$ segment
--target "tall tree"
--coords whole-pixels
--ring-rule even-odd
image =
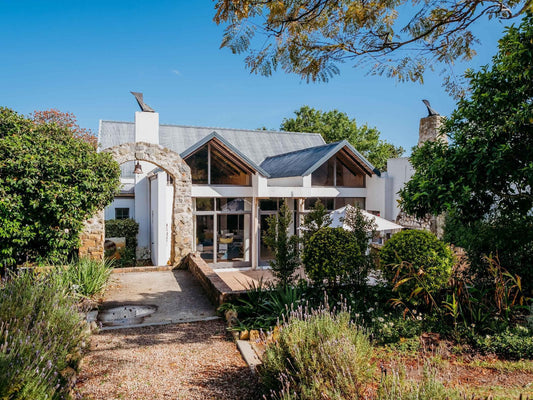
[[[298,132],[309,132],[320,133],[328,144],[329,143],[346,139],[360,152],[377,168],[385,171],[387,159],[401,156],[405,150],[401,147],[397,147],[385,141],[380,139],[380,133],[375,127],[371,128],[366,125],[358,126],[355,119],[351,119],[346,113],[335,110],[325,112],[306,106],[304,106],[295,112],[296,118],[285,118],[280,126],[280,130]]]
[[[484,67],[478,72],[469,72],[471,98],[461,100],[451,117],[444,125],[444,131],[451,140],[449,146],[439,141],[429,142],[412,152],[411,161],[416,171],[401,193],[402,208],[409,213],[421,216],[427,213],[438,214],[445,211],[450,212],[449,227],[453,226],[456,233],[461,233],[462,238],[454,237],[472,253],[478,255],[499,252],[501,264],[528,279],[529,285],[533,289],[533,99],[533,14],[528,12],[519,27],[510,27],[499,43],[499,52],[493,59],[493,65]]]
[[[0,267],[10,267],[25,261],[58,260],[66,256],[79,245],[79,235],[84,221],[111,202],[119,186],[120,168],[109,154],[96,152],[93,146],[78,138],[70,128],[54,123],[42,123],[23,116],[9,109],[0,107]]]
[[[349,0],[217,0],[215,22],[227,24],[221,47],[228,47],[235,53],[247,53],[246,64],[253,72],[269,75],[279,67],[287,72],[297,74],[308,80],[325,80],[339,72],[338,64],[347,60],[370,69],[371,73],[385,74],[403,81],[422,81],[425,69],[436,64],[451,65],[458,59],[469,60],[475,53],[473,45],[477,40],[470,28],[480,18],[511,19],[532,5],[530,0],[467,0],[442,0],[431,2],[416,0],[362,2]],[[253,41],[258,32],[263,35],[259,40]]]
[[[49,109],[51,110],[34,111],[29,117],[39,124],[55,123],[64,128],[68,129],[72,132],[73,136],[81,139],[88,143],[95,148],[97,147],[97,138],[93,131],[87,128],[80,127],[74,114],[67,112],[63,112],[56,109]]]

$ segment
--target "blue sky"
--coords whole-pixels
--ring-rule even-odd
[[[295,76],[279,72],[271,77],[253,75],[245,68],[242,56],[233,55],[228,49],[219,49],[223,28],[213,23],[214,3],[210,1],[78,1],[0,0],[0,105],[25,113],[53,108],[74,113],[81,126],[97,131],[99,119],[132,121],[138,106],[129,91],[143,91],[146,103],[159,112],[161,123],[252,129],[263,127],[277,129],[284,118],[292,116],[294,111],[306,104],[322,110],[339,109],[359,121],[378,128],[386,140],[409,149],[417,143],[419,119],[427,114],[421,99],[428,98],[433,107],[443,115],[449,115],[456,104],[441,86],[442,79],[437,72],[426,74],[425,84],[399,83],[390,78],[366,75],[366,71],[356,70],[345,64],[340,75],[325,83],[307,84]],[[460,74],[468,67],[474,68],[489,63],[497,48],[497,41],[502,35],[503,25],[498,22],[479,23],[475,30],[482,43],[476,47],[478,55],[471,63],[457,65],[455,72]]]

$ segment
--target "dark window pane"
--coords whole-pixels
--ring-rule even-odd
[[[185,160],[191,169],[192,183],[195,184],[208,184],[208,149],[207,145],[206,145]]]
[[[334,175],[335,157],[333,157],[323,164],[316,170],[312,174],[312,186],[334,186]]]
[[[347,205],[357,206],[362,209],[364,210],[365,208],[365,198],[344,198],[340,197],[342,198],[336,198],[335,201],[335,209],[337,209],[343,207]]]
[[[129,217],[129,208],[115,208],[115,219],[128,219]]]
[[[278,209],[278,203],[277,199],[263,199],[265,200],[260,200],[259,204],[260,206],[260,210],[265,211],[277,211]]]
[[[211,146],[211,184],[217,184],[238,185],[247,186],[251,185],[251,175],[249,174],[229,159],[216,148],[217,147]]]
[[[213,251],[214,247],[213,243],[214,233],[213,226],[214,216],[210,215],[196,215],[196,249],[203,259],[210,261],[213,261]]]
[[[217,211],[228,212],[238,212],[251,211],[251,203],[250,199],[246,198],[217,198],[216,201],[217,206],[216,207]]]
[[[321,202],[327,210],[334,210],[334,198],[320,198]],[[309,210],[314,208],[316,203],[319,199],[319,198],[306,198],[304,204],[304,208],[305,210]]]
[[[214,209],[214,199],[212,198],[196,198],[196,211],[213,211]]]

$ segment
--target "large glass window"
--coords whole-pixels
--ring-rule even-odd
[[[234,154],[216,144],[207,144],[185,159],[191,169],[192,181],[193,184],[209,184],[251,186],[251,174],[249,168],[244,165]]]
[[[340,158],[336,158],[336,179],[335,186],[348,187],[364,187],[364,174],[358,174],[351,169],[346,166],[347,163],[343,162]]]
[[[340,153],[338,155],[331,158],[312,173],[312,186],[329,186],[352,187],[365,187],[365,181],[364,174],[360,172],[353,166],[353,162],[344,155]]]
[[[365,198],[361,197],[337,197],[335,198],[306,198],[304,202],[304,210],[308,211],[314,208],[315,204],[319,199],[325,207],[327,211],[332,211],[347,205],[357,206],[362,209],[365,209]]]
[[[214,258],[214,215],[196,215],[196,250],[200,253],[201,257],[207,261],[212,262]]]
[[[185,160],[191,169],[192,181],[193,184],[208,184],[208,147],[207,145],[202,148],[189,157]]]
[[[334,186],[335,168],[335,156],[323,164],[316,170],[312,174],[312,186]]]
[[[260,261],[265,262],[273,258],[273,252],[266,245],[264,240],[269,226],[268,219],[271,215],[276,215],[284,203],[287,203],[289,209],[293,210],[293,215],[292,215],[294,224],[292,234],[297,233],[298,217],[296,204],[294,199],[273,198],[269,199],[263,199],[259,201],[260,233],[260,248],[259,257]]]
[[[242,169],[222,154],[219,150],[214,147],[211,147],[211,184],[219,184],[234,185],[249,186],[251,183],[251,175]]]
[[[239,261],[250,262],[251,230],[251,210],[252,206],[251,199],[247,198],[196,198],[193,203],[195,208],[196,220],[195,232],[196,238],[196,251],[209,262]]]

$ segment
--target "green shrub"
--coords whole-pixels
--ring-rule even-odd
[[[303,252],[303,262],[305,266],[305,271],[308,277],[317,285],[323,285],[324,281],[331,286],[342,282],[353,281],[360,283],[364,282],[367,276],[368,270],[368,265],[360,250],[360,246],[355,235],[341,228],[332,228],[326,227],[318,230],[309,240]]]
[[[446,285],[451,275],[453,264],[453,255],[451,249],[431,232],[415,230],[409,230],[394,234],[383,247],[380,252],[380,261],[384,277],[393,286],[403,300],[411,299],[415,304],[417,295],[426,295],[430,297],[437,291]]]
[[[271,249],[274,254],[274,258],[269,262],[273,274],[280,284],[285,286],[289,284],[293,281],[293,274],[300,264],[298,244],[299,240],[297,236],[289,234],[289,229],[292,224],[292,211],[289,210],[288,206],[284,203],[279,210],[278,214],[269,216],[267,220],[268,226],[264,239],[265,244]]]
[[[125,237],[125,248],[119,252],[121,257],[118,261],[121,267],[122,267],[135,265],[136,261],[137,236],[139,231],[139,224],[133,219],[114,219],[105,221],[105,238],[114,237]]]
[[[0,288],[0,399],[56,399],[66,397],[72,383],[69,379],[73,371],[77,371],[81,358],[81,353],[88,335],[84,318],[78,307],[74,298],[60,280],[54,279],[53,274],[45,274],[37,275],[31,272],[22,272],[17,276],[10,276]]]
[[[60,278],[66,286],[70,288],[75,294],[85,297],[90,297],[99,294],[104,290],[113,269],[111,261],[104,261],[85,258],[81,258],[70,265],[64,270],[58,272]]]
[[[372,353],[372,346],[364,333],[350,322],[350,315],[343,310],[336,315],[323,308],[316,311],[308,312],[300,307],[281,328],[278,340],[268,346],[263,358],[263,364],[260,370],[261,381],[272,398],[296,398],[302,400],[312,400],[324,398],[333,399],[354,399],[363,398],[365,390],[372,379],[373,367],[370,361]]]
[[[479,336],[475,337],[474,341],[477,348],[484,353],[493,354],[509,359],[533,359],[533,330],[523,326],[517,326],[513,328],[509,328],[502,332],[493,335]]]
[[[97,152],[93,146],[74,136],[73,126],[32,120],[6,108],[0,107],[0,182],[0,267],[12,267],[27,261],[34,262],[44,260],[60,261],[79,246],[79,234],[83,227],[83,222],[110,203],[120,184],[120,168],[109,153]]]
[[[292,310],[298,307],[306,296],[307,287],[304,280],[296,286],[282,285],[276,286],[272,284],[261,281],[258,284],[253,286],[244,294],[237,299],[232,303],[225,303],[219,307],[218,311],[221,313],[229,309],[237,312],[237,324],[231,328],[234,330],[262,330],[266,331],[270,330]]]

